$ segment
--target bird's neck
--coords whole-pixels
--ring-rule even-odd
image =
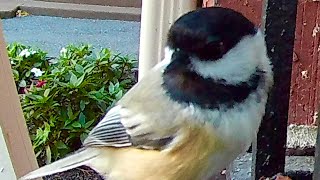
[[[225,79],[221,79],[205,78],[194,71],[190,67],[190,63],[186,62],[171,62],[164,71],[163,76],[163,86],[170,98],[178,102],[188,104],[192,104],[197,105],[203,108],[210,109],[214,109],[223,106],[229,107],[241,102],[245,100],[251,93],[257,89],[259,82],[263,76],[263,72],[258,70],[257,70],[250,76],[248,80],[240,83],[234,84],[228,84]]]

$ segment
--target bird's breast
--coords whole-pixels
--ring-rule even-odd
[[[194,126],[189,124],[182,128],[181,139],[168,149],[162,151],[138,149],[134,147],[122,148],[101,148],[101,153],[99,158],[94,162],[92,162],[92,166],[99,172],[105,175],[109,180],[139,180],[143,179],[150,180],[198,180],[196,179],[202,180],[208,172],[212,172],[222,170],[213,168],[221,166],[221,162],[216,162],[217,166],[212,166],[211,162],[211,158],[214,154],[218,154],[224,150],[224,143],[207,127]]]

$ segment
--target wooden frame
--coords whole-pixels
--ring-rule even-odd
[[[2,32],[2,26],[0,21],[0,98],[0,125],[5,141],[5,146],[8,150],[9,160],[10,158],[14,171],[15,175],[11,175],[13,176],[20,177],[30,171],[38,167],[29,136],[29,135],[25,121],[21,107],[18,95],[12,74],[11,66],[8,57],[6,49],[6,44]],[[8,164],[7,167],[2,167],[11,169]],[[0,146],[4,148],[4,145],[0,145]]]
[[[150,69],[156,64],[162,60],[164,54],[163,49],[165,45],[167,32],[171,24],[180,16],[186,12],[196,9],[199,2],[196,0],[143,0],[142,3],[141,29],[140,34],[140,40],[139,63],[139,80],[144,74],[144,73]]]

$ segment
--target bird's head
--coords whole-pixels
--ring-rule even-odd
[[[204,108],[217,108],[222,106],[226,106],[230,107],[237,103],[241,103],[252,93],[257,91],[257,89],[268,89],[271,84],[271,65],[266,53],[266,48],[263,34],[260,31],[254,24],[240,13],[230,9],[219,7],[213,7],[200,9],[187,13],[179,18],[171,27],[168,33],[167,44],[165,54],[165,61],[167,65],[163,72],[163,86],[170,97],[176,101],[179,102],[196,104]]]
[[[218,7],[210,7],[197,10],[190,12],[180,17],[171,27],[168,34],[166,50],[166,56],[170,62],[184,65],[190,70],[205,78],[210,78],[227,82],[225,83],[235,84],[247,81],[250,77],[263,62],[266,58],[266,54],[264,38],[259,29],[249,20],[240,13],[230,9]]]

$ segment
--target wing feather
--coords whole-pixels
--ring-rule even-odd
[[[172,113],[172,117],[166,118],[165,123],[161,123],[160,118],[160,112],[148,111],[143,108],[138,113],[136,108],[130,108],[135,102],[135,106],[144,106],[145,102],[143,101],[155,102],[159,97],[158,85],[162,83],[148,83],[152,80],[147,79],[141,81],[130,90],[132,98],[125,98],[126,100],[121,103],[111,108],[105,116],[92,130],[84,142],[84,146],[98,146],[121,147],[133,146],[151,149],[161,149],[172,141],[175,135],[174,133],[169,132],[164,134],[161,130],[165,128],[171,129],[173,127],[166,127],[175,125],[169,125],[166,121],[169,121],[177,115]],[[161,80],[162,69],[166,66],[168,62],[161,63],[156,67],[152,73],[154,78]],[[141,96],[141,87],[147,88],[148,89],[157,89],[156,94],[150,94],[146,96],[145,95]],[[122,107],[123,102],[131,104],[127,107]],[[160,109],[169,109],[165,106],[163,107],[156,107]],[[159,104],[155,104],[152,106],[159,106]],[[144,101],[140,98],[143,97]],[[136,96],[132,95],[136,93]],[[155,121],[153,123],[149,121]]]
[[[84,146],[105,146],[122,147],[131,146],[132,144],[130,139],[130,135],[128,134],[126,129],[122,123],[121,122],[121,116],[119,110],[121,109],[117,106],[116,106],[109,111],[102,120],[98,123],[96,127],[94,127],[87,137],[84,142]]]

